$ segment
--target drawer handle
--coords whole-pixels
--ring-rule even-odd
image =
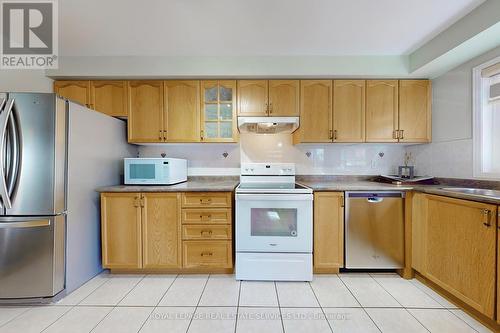
[[[211,252],[202,252],[201,255],[203,257],[209,257],[213,256],[213,253]]]
[[[203,204],[210,204],[212,200],[211,198],[200,198],[200,203]]]
[[[211,237],[212,235],[212,230],[202,230],[200,233],[202,237]]]
[[[200,215],[200,219],[203,220],[210,220],[211,218],[211,214],[206,214],[208,215]]]

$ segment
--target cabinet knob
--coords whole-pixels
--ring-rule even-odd
[[[202,252],[201,255],[203,257],[208,257],[213,256],[213,253],[211,252]]]

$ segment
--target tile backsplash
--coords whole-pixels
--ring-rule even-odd
[[[193,176],[216,175],[239,175],[240,159],[240,144],[225,144],[205,143],[203,144],[157,144],[153,145],[139,146],[139,157],[161,157],[161,153],[165,153],[167,157],[176,158],[183,158],[188,160],[188,175]]]
[[[240,163],[251,162],[296,162],[297,174],[306,175],[367,175],[390,174],[397,172],[397,166],[403,162],[405,151],[405,146],[394,144],[309,144],[293,145],[291,134],[240,134],[240,144],[172,144],[139,146],[139,157],[159,157],[163,152],[169,157],[184,158],[189,160],[189,175],[239,175]]]
[[[297,174],[306,175],[316,175],[320,174],[331,175],[373,175],[395,173],[398,165],[402,164],[405,151],[405,147],[401,145],[359,144],[307,144],[293,145],[291,135],[285,134],[266,135],[242,134],[240,138],[242,162],[291,162],[296,163]]]

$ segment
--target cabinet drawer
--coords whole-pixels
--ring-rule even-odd
[[[182,213],[181,218],[182,224],[231,224],[231,209],[182,209]]]
[[[182,228],[182,235],[183,239],[188,240],[208,240],[212,239],[229,240],[232,238],[231,227],[230,225],[184,225]]]
[[[231,245],[231,241],[183,241],[183,264],[184,268],[208,267],[227,268],[232,268]]]
[[[202,192],[200,193],[196,192],[194,193],[183,193],[182,198],[182,207],[231,207],[231,192]]]

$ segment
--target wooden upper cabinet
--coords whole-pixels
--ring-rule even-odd
[[[300,106],[300,127],[294,134],[294,143],[301,143],[332,142],[332,80],[300,80],[300,93],[301,97]]]
[[[269,97],[268,112],[269,116],[299,116],[299,97],[300,95],[299,80],[270,80],[268,84],[269,86]]]
[[[127,85],[127,81],[91,81],[91,104],[95,110],[111,116],[122,117],[128,117],[128,106]]]
[[[141,195],[143,199],[142,220],[143,268],[178,268],[182,266],[181,261],[180,219],[180,194],[176,193],[146,193]]]
[[[314,269],[314,273],[338,273],[338,270],[344,266],[344,251],[344,231],[343,227],[344,223],[344,196],[343,192],[315,192],[314,195],[314,247],[313,251]]]
[[[398,122],[398,80],[366,80],[366,142],[398,142],[397,136]]]
[[[333,85],[333,142],[365,142],[365,80],[334,80]]]
[[[238,105],[238,116],[268,116],[268,80],[238,80],[237,83]]]
[[[467,304],[490,318],[494,318],[495,313],[496,255],[496,222],[497,207],[493,205],[432,195],[425,195],[419,204],[419,208],[423,208],[421,217],[411,222],[420,224],[412,228],[412,233],[419,233],[413,237],[413,242],[420,256],[413,266],[424,276]]]
[[[92,109],[90,98],[90,81],[54,81],[54,92],[59,95],[68,99],[86,106]]]
[[[101,195],[101,223],[102,245],[102,259],[103,267],[114,269],[134,269],[142,267],[141,228],[141,221],[140,194],[136,193],[105,193]]]
[[[164,124],[165,138],[166,142],[199,142],[201,137],[200,134],[200,81],[173,80],[164,82],[165,90]]]
[[[165,136],[163,132],[163,114],[164,92],[163,81],[129,81],[128,87],[129,103],[128,134],[128,138],[129,142],[163,142]]]
[[[429,80],[399,80],[399,142],[431,142],[431,84]]]
[[[236,142],[238,138],[236,111],[236,80],[205,80],[201,82],[201,125],[202,133],[201,138],[203,142]]]

